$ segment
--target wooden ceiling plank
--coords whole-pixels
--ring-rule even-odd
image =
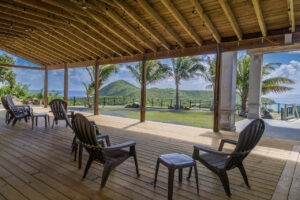
[[[206,14],[199,1],[200,0],[194,0],[192,1],[196,11],[202,20],[205,24],[205,25],[209,30],[212,34],[217,43],[221,43],[221,37],[220,35],[209,18],[207,14]]]
[[[81,20],[81,23],[85,24],[91,28],[91,29],[94,28],[94,29],[99,26],[104,26],[105,24],[105,27],[110,26],[110,22],[101,18],[103,20],[96,20],[94,19],[97,19],[97,17],[91,14],[88,8],[87,11],[83,11],[76,6],[76,4],[71,4],[70,2],[66,1],[58,1],[50,0],[46,2],[52,5],[60,7],[71,13],[76,19]],[[103,37],[107,40],[111,42],[116,46],[122,49],[123,50],[128,50],[125,46],[121,44],[119,40],[112,37],[112,34],[108,35],[105,35],[100,32],[104,30],[99,30],[97,33]],[[89,25],[90,24],[81,18],[83,17],[87,17],[87,13],[88,15],[88,17],[92,19],[91,22],[91,24],[94,20],[96,21],[98,25],[92,27]],[[143,50],[143,49],[141,46],[137,47],[138,46],[134,46],[130,45],[135,49],[139,48]],[[120,33],[118,33],[119,35],[124,31],[120,31]],[[104,23],[104,25],[101,23],[99,23],[99,21]]]
[[[294,0],[287,0],[288,8],[289,22],[290,22],[291,32],[295,32],[295,17],[294,4]]]
[[[234,31],[238,39],[241,40],[243,39],[242,32],[233,13],[227,0],[218,0],[218,1],[224,12]]]
[[[20,51],[16,49],[15,49],[11,46],[1,45],[1,47],[0,48],[5,51],[16,56],[19,56],[17,57],[23,58],[28,61],[36,64],[46,66],[50,64],[52,63],[50,62],[44,62],[44,60],[41,60],[29,54],[29,55],[22,51]]]
[[[114,21],[121,27],[126,31],[130,33],[132,35],[130,36],[136,39],[134,40],[138,40],[141,42],[150,49],[155,52],[157,51],[157,48],[155,44],[139,32],[130,24],[128,23],[121,17],[109,6],[107,6],[99,1],[91,0],[92,4],[96,7],[104,12]]]
[[[253,5],[254,9],[259,25],[260,29],[264,38],[265,37],[267,36],[267,30],[264,20],[262,10],[260,5],[260,1],[258,0],[252,0]]]
[[[114,3],[118,6],[122,8],[124,12],[125,12],[141,26],[146,31],[164,47],[165,49],[170,50],[170,46],[162,36],[157,32],[146,22],[124,1],[114,0]]]
[[[202,40],[192,27],[181,14],[177,9],[173,3],[169,0],[161,0],[162,3],[169,11],[181,26],[190,36],[196,43],[197,45],[201,46],[203,42]]]
[[[172,27],[167,24],[164,19],[160,16],[158,12],[153,9],[146,0],[138,0],[139,5],[150,15],[158,22],[160,26],[172,36],[178,44],[180,46],[183,48],[185,47],[185,43],[184,42],[179,36],[173,29]]]

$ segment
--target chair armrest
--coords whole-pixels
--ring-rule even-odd
[[[224,150],[223,149],[224,144],[227,143],[235,145],[237,144],[237,141],[236,141],[229,139],[222,139],[218,149],[220,151]]]
[[[104,134],[99,134],[98,136],[97,134],[97,139],[103,139],[104,138],[106,142],[106,144],[108,147],[111,146],[109,138],[109,136]]]
[[[101,135],[100,131],[99,133],[99,128],[95,122],[93,121],[88,121],[92,124],[91,125],[95,127],[96,131],[96,135]]]
[[[199,150],[214,154],[219,155],[229,155],[231,154],[220,151],[207,147],[200,145],[196,144],[195,146],[194,144],[194,150],[200,151]]]
[[[114,145],[104,148],[103,149],[104,153],[105,152],[111,151],[118,150],[128,147],[131,147],[136,145],[136,142],[132,141],[127,141],[129,142],[125,142],[120,144]]]

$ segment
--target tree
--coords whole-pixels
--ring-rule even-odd
[[[197,76],[201,76],[201,75],[205,69],[204,65],[201,64],[202,59],[198,57],[182,57],[178,58],[175,58],[171,59],[172,63],[171,70],[171,75],[173,78],[175,82],[176,88],[176,100],[175,109],[179,109],[179,87],[182,79],[183,80],[187,80],[191,78],[193,78]]]
[[[91,108],[90,99],[90,97],[94,95],[95,87],[95,73],[96,67],[94,66],[90,67],[86,67],[86,69],[90,77],[90,82],[88,83],[83,83],[84,86],[86,91],[87,101],[88,107]],[[99,83],[97,87],[98,91],[103,85],[109,78],[113,72],[117,73],[117,65],[104,65],[99,67]]]
[[[280,63],[269,63],[265,65],[264,65],[262,69],[262,94],[267,94],[272,92],[277,93],[279,93],[287,91],[293,89],[293,88],[282,85],[280,84],[294,84],[294,81],[287,78],[281,77],[269,77],[270,73],[275,70],[275,66],[279,66],[282,64]],[[242,57],[238,59],[237,72],[237,84],[236,82],[238,96],[239,95],[241,98],[241,111],[240,115],[245,115],[246,111],[246,106],[248,98],[249,82],[249,70],[250,56],[247,55]]]
[[[168,77],[169,75],[170,77],[170,69],[167,64],[162,64],[162,63],[156,60],[151,60],[147,61],[147,69],[146,74],[147,72],[146,79],[146,85],[152,84],[157,82],[158,81]],[[135,66],[128,65],[127,68],[133,75],[133,76],[140,85],[142,85],[142,62],[138,62]]]

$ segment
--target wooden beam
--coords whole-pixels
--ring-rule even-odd
[[[48,102],[48,71],[47,67],[45,67],[44,82],[44,108],[47,108]]]
[[[222,55],[221,51],[220,47],[221,48],[219,44],[217,44],[216,57],[216,70],[215,81],[214,98],[214,116],[213,131],[215,132],[219,132],[219,120],[220,102],[220,87],[221,69],[221,55]]]
[[[207,44],[200,47],[195,47],[181,48],[173,49],[169,51],[165,50],[157,52],[152,52],[144,54],[138,54],[131,56],[126,56],[113,58],[103,59],[99,59],[99,65],[111,64],[115,64],[133,62],[141,61],[144,55],[146,56],[148,60],[164,59],[168,58],[172,58],[186,56],[193,56],[207,54],[211,54],[215,53],[215,43],[210,43],[212,44]],[[275,47],[284,46],[284,34],[274,35],[269,34],[262,44],[261,38],[245,39],[241,41],[237,41],[223,42],[222,43],[223,52],[235,51],[255,49],[269,47]],[[69,68],[77,67],[81,67],[93,65],[95,60],[85,60],[85,61],[73,63],[68,63]],[[48,65],[49,69],[62,69],[64,64],[59,64],[55,65],[51,64],[52,65]],[[294,41],[300,41],[300,31],[293,34]],[[260,35],[260,32],[256,34]]]
[[[99,91],[99,87],[98,89],[99,83],[99,64],[97,59],[95,62],[95,86],[94,90],[95,88],[94,101],[94,115],[99,115],[98,107]]]
[[[291,28],[291,32],[295,32],[295,17],[294,4],[294,0],[287,0],[288,8],[289,21],[290,23]]]
[[[170,50],[170,46],[169,45],[163,37],[151,27],[150,26],[150,25],[141,18],[125,1],[114,0],[114,3],[118,6],[122,8],[124,12],[125,12],[141,26],[146,31],[155,39],[165,48],[169,50]]]
[[[236,19],[233,13],[227,0],[218,0],[218,1],[224,12],[234,31],[238,39],[240,40],[244,39],[242,37],[242,33],[240,29]]]
[[[209,30],[212,34],[217,43],[221,43],[221,37],[216,29],[209,18],[200,4],[199,0],[194,0],[192,1],[196,11],[202,20],[205,24],[205,25]]]
[[[181,14],[170,0],[163,0],[161,1],[163,4],[169,11],[181,26],[191,37],[196,43],[197,45],[201,46],[202,44],[202,40],[199,36],[194,30],[191,26]]]
[[[181,46],[183,48],[185,47],[185,43],[184,42],[179,36],[165,21],[159,14],[159,13],[152,8],[146,0],[141,0],[137,1],[142,8],[157,21],[162,28],[173,37],[180,47]]]
[[[260,5],[260,1],[258,0],[252,0],[253,5],[256,15],[256,16],[258,20],[259,26],[261,30],[263,37],[266,37],[267,35],[267,31],[263,16],[262,10]]]
[[[64,65],[64,100],[67,104],[68,100],[68,68],[66,62]]]
[[[140,106],[140,122],[145,122],[146,103],[146,89],[147,73],[147,61],[145,56],[144,55],[142,62],[142,74],[141,81],[142,81],[141,85],[141,89]]]
[[[18,65],[4,64],[0,63],[0,67],[4,67],[17,68],[25,69],[36,70],[45,70],[43,68],[37,67],[28,66]]]
[[[130,36],[136,40],[138,40],[141,42],[150,49],[155,52],[157,51],[157,48],[155,44],[139,32],[137,31],[135,27],[134,27],[126,21],[121,17],[120,17],[118,13],[117,13],[109,6],[107,6],[99,1],[91,0],[91,1],[95,7],[99,10],[106,13],[106,15],[110,17],[114,21],[121,27],[126,31],[132,35]]]

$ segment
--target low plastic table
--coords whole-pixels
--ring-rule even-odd
[[[50,118],[48,114],[32,114],[32,129],[34,126],[34,120],[36,123],[36,127],[38,123],[38,118],[40,117],[44,117],[45,123],[45,128],[47,128],[47,120],[50,127]]]
[[[184,154],[174,153],[170,154],[165,154],[160,156],[157,160],[154,183],[154,187],[156,187],[157,177],[160,163],[167,167],[169,171],[168,180],[168,199],[171,200],[173,195],[173,189],[174,173],[176,169],[178,169],[179,175],[179,182],[182,182],[182,174],[183,168],[187,168],[194,167],[195,172],[195,176],[197,188],[197,195],[199,195],[199,191],[198,174],[197,170],[196,161],[192,158]]]

